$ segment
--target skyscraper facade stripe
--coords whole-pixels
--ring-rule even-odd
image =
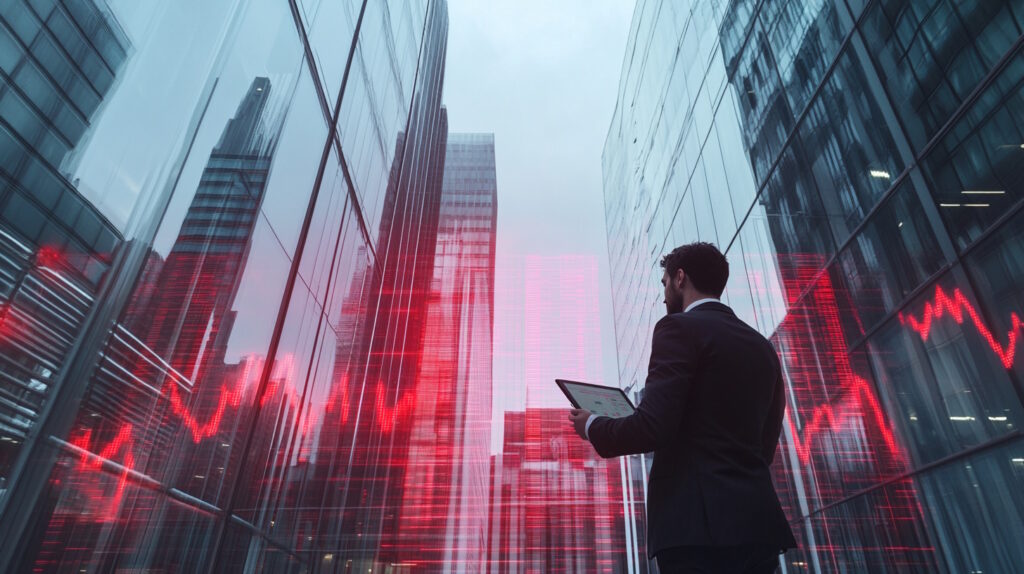
[[[658,258],[675,246],[697,240],[717,243],[730,260],[731,277],[723,300],[774,343],[782,359],[790,401],[774,477],[801,548],[785,555],[781,571],[1014,571],[1024,568],[1024,558],[1013,538],[1024,526],[1024,500],[1019,496],[1024,450],[1018,427],[1024,414],[1022,371],[1016,352],[1024,309],[1021,228],[1022,99],[1024,14],[1014,2],[973,3],[830,0],[816,2],[735,0],[727,2],[643,0],[637,3],[623,65],[617,104],[603,152],[604,189],[620,375],[623,386],[643,378],[652,326],[661,312]]]

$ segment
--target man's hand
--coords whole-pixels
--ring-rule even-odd
[[[571,409],[569,415],[569,419],[572,423],[575,431],[579,436],[585,440],[587,440],[587,438],[585,430],[587,421],[591,415],[590,411],[582,409]]]

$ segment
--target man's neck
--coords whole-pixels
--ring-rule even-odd
[[[683,312],[686,312],[704,303],[711,302],[721,302],[718,298],[708,295],[700,294],[686,305]]]

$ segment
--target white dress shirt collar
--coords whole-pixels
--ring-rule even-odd
[[[703,298],[695,301],[691,303],[685,308],[683,312],[687,312],[696,307],[704,303],[711,302],[720,302],[720,299],[711,297],[713,298]]]

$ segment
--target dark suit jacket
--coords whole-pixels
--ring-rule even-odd
[[[786,401],[778,356],[769,341],[735,316],[727,305],[708,301],[684,313],[666,315],[655,327],[648,375],[643,399],[633,415],[616,419],[601,417],[592,422],[588,435],[597,452],[604,458],[654,451],[654,457],[649,479],[647,509],[649,557],[654,557],[660,550],[685,545],[769,545],[784,549],[797,546],[777,497],[769,471],[778,443]]]

